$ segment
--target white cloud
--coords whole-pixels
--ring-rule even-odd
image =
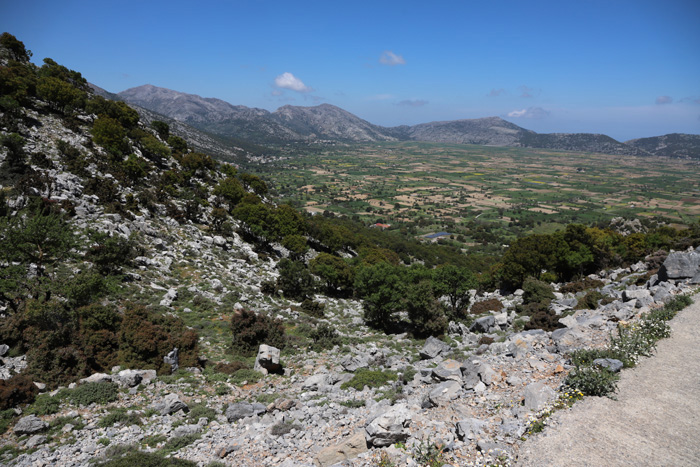
[[[673,98],[669,96],[660,96],[656,98],[656,104],[659,105],[670,104],[673,102]]]
[[[305,93],[313,91],[313,89],[305,85],[300,79],[296,77],[291,73],[285,72],[275,78],[275,85],[279,88],[293,90],[301,93]]]
[[[544,118],[550,115],[550,112],[540,107],[530,107],[526,109],[516,110],[512,111],[507,114],[507,117],[514,118],[518,118],[539,119]]]
[[[403,65],[406,63],[403,57],[392,52],[387,50],[383,52],[378,61],[382,64],[392,66],[399,65]]]
[[[428,101],[424,100],[417,99],[414,99],[410,100],[403,100],[397,103],[396,105],[402,106],[415,107],[420,107],[424,106],[428,104]]]
[[[507,94],[506,90],[502,88],[497,89],[493,88],[488,95],[490,97],[495,97]]]
[[[390,94],[378,94],[376,95],[369,96],[365,99],[372,101],[382,101],[392,99],[394,98],[394,95]]]

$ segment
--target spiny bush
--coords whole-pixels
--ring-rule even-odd
[[[131,467],[135,466],[144,467],[196,467],[196,462],[170,457],[166,458],[160,453],[149,453],[140,451],[134,446],[117,445],[107,449],[106,460],[96,463],[101,467]]]
[[[234,373],[231,378],[231,382],[237,385],[240,385],[246,382],[249,384],[255,383],[261,379],[263,375],[259,372],[251,369],[242,369]]]
[[[161,374],[169,373],[171,369],[169,364],[163,362],[163,357],[176,348],[178,349],[179,363],[180,367],[196,367],[198,363],[198,355],[199,351],[197,335],[195,331],[186,328],[181,319],[152,312],[139,305],[129,305],[123,317],[119,332],[119,362],[126,367],[135,368],[155,369]]]
[[[394,381],[398,378],[396,372],[364,369],[359,369],[354,375],[352,379],[342,384],[341,389],[353,388],[359,391],[363,389],[366,386],[373,388],[384,386],[390,381]]]
[[[579,299],[575,309],[588,309],[595,310],[598,306],[598,302],[604,298],[603,294],[597,291],[588,291],[584,296]]]
[[[503,305],[499,299],[493,298],[492,299],[484,300],[474,303],[471,308],[470,313],[477,315],[484,313],[493,311],[498,312],[503,309]]]
[[[17,374],[6,380],[0,380],[0,410],[3,410],[33,402],[38,392],[38,388],[34,384],[31,378],[25,375]]]
[[[266,344],[281,349],[285,347],[286,341],[284,327],[281,320],[276,319],[247,310],[240,310],[232,316],[230,325],[233,336],[231,344],[232,351],[241,355],[248,356],[252,356],[256,354],[260,344]]]

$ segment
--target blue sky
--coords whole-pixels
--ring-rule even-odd
[[[242,105],[273,110],[285,104],[308,106],[326,102],[343,108],[375,124],[388,126],[496,115],[537,132],[601,132],[620,140],[675,132],[700,134],[700,0],[516,1],[306,1],[87,1],[0,0],[0,30],[15,34],[34,54],[33,61],[39,65],[46,56],[82,73],[89,81],[114,93],[146,83]]]

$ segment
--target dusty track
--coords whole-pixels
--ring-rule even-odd
[[[571,410],[561,411],[552,416],[550,426],[542,434],[532,437],[521,446],[519,459],[516,465],[531,466],[700,466],[700,294],[695,294],[695,303],[680,312],[671,322],[672,336],[659,342],[655,356],[641,360],[635,369],[623,370],[616,399],[590,397],[576,404]]]

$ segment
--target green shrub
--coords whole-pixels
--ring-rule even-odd
[[[191,444],[200,438],[202,436],[199,434],[192,434],[183,436],[169,439],[161,449],[161,453],[170,453],[175,452]]]
[[[324,313],[325,305],[319,302],[317,302],[307,298],[302,301],[301,307],[302,311],[309,315],[313,317],[320,318],[324,318]]]
[[[161,453],[150,453],[139,451],[136,447],[130,446],[109,446],[108,451],[113,448],[121,448],[119,449],[110,451],[109,459],[102,462],[98,462],[97,466],[106,467],[132,467],[136,466],[141,467],[197,467],[197,462],[180,459],[174,457],[164,458]]]
[[[260,344],[266,344],[281,349],[285,348],[286,339],[283,325],[281,320],[276,319],[247,310],[240,310],[232,315],[230,327],[233,335],[231,349],[236,353],[246,356],[252,356],[256,354]]]
[[[217,414],[215,410],[209,407],[204,403],[199,403],[193,405],[189,407],[190,410],[187,417],[187,422],[195,424],[199,422],[199,418],[205,418],[210,421],[216,419]]]
[[[524,282],[522,286],[523,292],[523,301],[525,304],[530,303],[548,303],[555,298],[554,295],[552,286],[545,282],[537,280],[529,276]]]
[[[589,309],[594,310],[598,307],[598,303],[606,297],[600,292],[594,290],[592,291],[588,291],[584,296],[579,299],[575,309]]]
[[[331,326],[325,323],[322,323],[312,330],[309,336],[311,343],[309,347],[311,350],[318,351],[325,349],[329,349],[341,344],[341,340],[336,330]]]
[[[363,369],[358,369],[351,380],[346,382],[341,385],[341,389],[353,388],[359,391],[363,389],[366,386],[373,388],[384,386],[390,381],[395,381],[397,378],[397,374],[390,371],[386,371]]]
[[[6,410],[0,411],[0,435],[4,434],[12,423],[16,415],[14,409],[8,409]],[[1,452],[0,457],[1,459]]]
[[[98,423],[98,427],[105,428],[110,427],[118,423],[126,426],[137,425],[142,425],[141,417],[136,413],[132,411],[130,412],[125,408],[120,407],[112,410],[106,416],[102,417]]]
[[[619,379],[619,375],[604,368],[584,367],[577,367],[568,374],[566,381],[567,386],[588,396],[605,396],[616,391],[616,384]]]
[[[119,391],[117,386],[111,383],[87,383],[77,387],[68,393],[68,398],[74,405],[87,406],[93,403],[100,404],[106,404],[117,400]]]
[[[67,397],[69,390],[65,389],[54,396],[47,394],[39,394],[33,404],[25,411],[30,414],[43,415],[48,415],[58,413],[62,406],[64,401]]]

